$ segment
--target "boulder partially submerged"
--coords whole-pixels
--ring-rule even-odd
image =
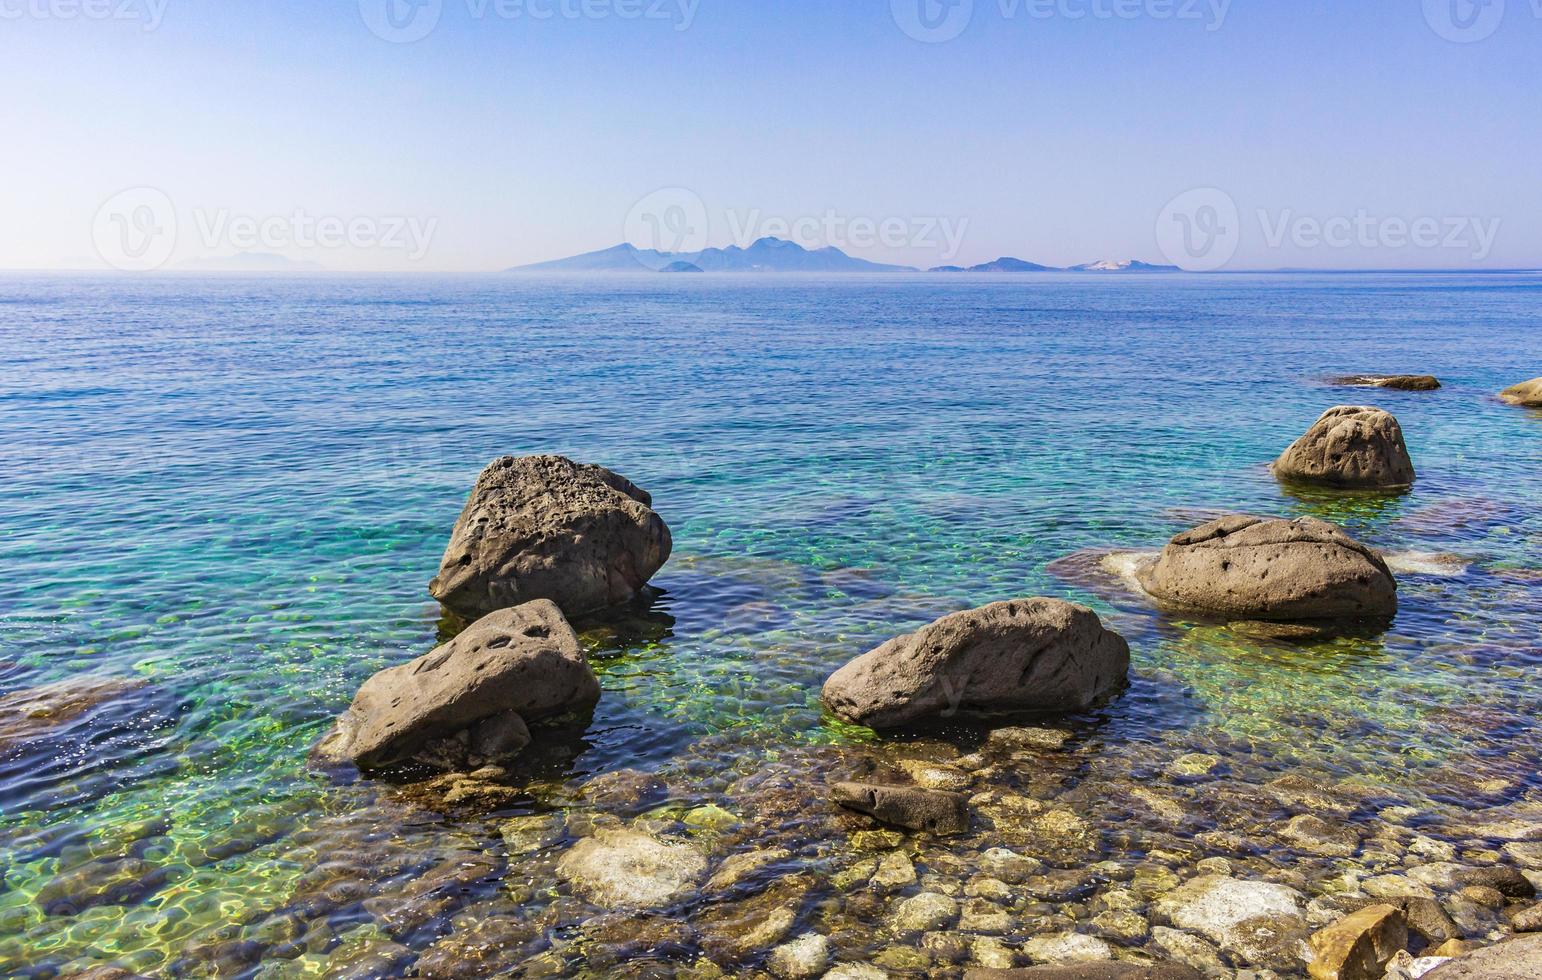
[[[1429,391],[1441,389],[1441,384],[1436,377],[1429,375],[1351,375],[1332,378],[1331,383],[1338,386],[1357,387],[1370,387],[1406,391]]]
[[[1382,556],[1332,524],[1314,519],[1281,520],[1233,514],[1173,537],[1157,559],[1136,573],[1142,587],[1164,607],[1176,612],[1195,612],[1236,620],[1288,621],[1303,620],[1388,619],[1397,612],[1397,586]]]
[[[1327,411],[1274,462],[1272,470],[1281,482],[1325,486],[1346,489],[1385,490],[1406,488],[1415,481],[1415,471],[1407,450],[1400,425],[1391,414],[1376,408],[1361,406],[1338,406]]]
[[[430,583],[429,592],[450,610],[468,619],[537,599],[550,599],[570,616],[621,604],[634,598],[669,557],[672,537],[663,520],[652,509],[651,496],[623,477],[604,468],[550,455],[497,459],[482,472],[456,524],[437,575]]]
[[[823,689],[823,702],[842,719],[876,728],[891,728],[963,712],[1023,711],[1069,713],[1087,709],[1126,683],[1130,657],[1128,643],[1116,633],[1106,629],[1092,610],[1056,599],[1034,598],[1005,601],[945,617],[912,634],[897,637],[848,663],[828,679]]]
[[[599,699],[600,687],[572,629],[553,601],[539,600],[485,616],[448,643],[413,661],[381,671],[363,684],[351,705],[317,747],[314,758],[322,764],[351,763],[366,771],[412,760],[447,769],[472,769],[512,758],[531,741],[525,721],[592,707]]]
[[[1536,378],[1513,386],[1502,391],[1499,397],[1507,403],[1518,406],[1535,408],[1542,407],[1542,378]]]

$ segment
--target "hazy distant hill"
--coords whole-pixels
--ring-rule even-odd
[[[934,272],[967,272],[976,273],[999,272],[1046,272],[1063,271],[1055,268],[1011,257],[1002,257],[991,262],[969,267],[949,266],[938,267],[929,271]]]
[[[935,273],[957,272],[980,273],[997,273],[1081,272],[1090,273],[1159,272],[1182,272],[1178,266],[1156,265],[1134,260],[1113,261],[1105,260],[1063,268],[1048,266],[1011,257],[1003,257],[991,262],[969,267],[943,266],[930,269]]]
[[[1084,264],[1071,267],[1068,271],[1081,272],[1115,273],[1130,272],[1182,272],[1179,267],[1171,265],[1156,265],[1134,260],[1125,260],[1119,261],[1104,260],[1096,262]]]
[[[872,262],[852,257],[835,247],[808,250],[793,242],[766,236],[746,247],[710,248],[697,253],[670,253],[623,244],[607,249],[562,259],[513,268],[508,272],[616,272],[663,271],[672,267],[693,266],[705,272],[915,272],[913,268]]]

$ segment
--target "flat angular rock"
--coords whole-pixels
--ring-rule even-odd
[[[1354,913],[1314,934],[1309,941],[1315,957],[1308,969],[1313,980],[1380,980],[1393,956],[1408,945],[1408,931],[1403,911],[1391,905],[1373,905]]]
[[[1502,391],[1499,397],[1507,403],[1523,407],[1542,407],[1542,378],[1536,378],[1513,386]]]
[[[694,894],[707,869],[707,858],[696,846],[682,841],[663,841],[643,833],[626,830],[605,831],[576,843],[558,862],[558,876],[591,902],[609,908],[651,909],[664,907]]]
[[[959,794],[903,787],[849,782],[841,782],[831,787],[831,797],[840,806],[870,815],[883,823],[943,835],[965,833],[969,826],[969,813],[966,796]]]
[[[1289,483],[1321,485],[1346,489],[1393,489],[1406,487],[1414,483],[1415,473],[1399,423],[1389,412],[1367,406],[1338,406],[1325,412],[1311,428],[1285,451],[1273,465],[1273,472],[1279,480]]]
[[[634,598],[669,557],[672,545],[669,529],[651,507],[651,497],[626,479],[602,467],[578,463],[557,455],[497,459],[482,472],[453,530],[437,576],[430,583],[429,592],[452,612],[469,619],[538,599],[553,600],[568,616],[622,604]]]
[[[1397,612],[1397,585],[1382,556],[1331,524],[1308,517],[1289,521],[1233,514],[1173,537],[1156,562],[1139,571],[1140,584],[1165,608],[1247,620],[1328,620],[1389,618]]]
[[[1441,385],[1438,379],[1429,375],[1352,375],[1333,378],[1332,383],[1339,386],[1360,387],[1369,387],[1407,391],[1429,391],[1441,389]]]
[[[1084,607],[1054,599],[1035,598],[1002,602],[944,617],[915,633],[898,637],[841,667],[824,685],[823,702],[844,720],[876,728],[891,728],[965,712],[1035,711],[1065,713],[1082,711],[1121,688],[1128,677],[1129,646],[1119,635],[1104,628],[1096,614]]]
[[[485,616],[448,643],[411,662],[380,671],[362,685],[351,705],[316,748],[315,759],[324,764],[352,763],[365,770],[391,765],[412,758],[448,768],[477,767],[513,756],[531,740],[524,720],[590,708],[599,699],[599,686],[574,633],[555,604],[542,600]]]

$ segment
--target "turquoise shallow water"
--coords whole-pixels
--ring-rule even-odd
[[[0,757],[0,973],[48,975],[103,961],[164,974],[322,973],[366,938],[401,949],[385,972],[407,972],[467,903],[496,901],[522,871],[498,842],[497,819],[567,807],[560,789],[625,767],[675,775],[681,805],[723,798],[727,784],[795,751],[841,761],[870,740],[821,716],[817,685],[845,659],[951,609],[1013,596],[1049,593],[1093,604],[1136,648],[1131,691],[1078,728],[1085,765],[1126,759],[1133,771],[1188,750],[1225,753],[1245,786],[1299,770],[1325,780],[1361,779],[1416,807],[1460,807],[1538,798],[1537,671],[1542,662],[1542,415],[1502,405],[1492,393],[1542,372],[1542,279],[1518,276],[755,279],[252,279],[11,277],[0,289],[0,692],[91,676],[143,681]],[[407,809],[368,784],[332,785],[304,768],[306,750],[365,677],[434,646],[440,618],[425,589],[471,482],[492,457],[551,451],[610,466],[648,489],[675,536],[675,556],[655,580],[661,597],[622,620],[582,624],[606,692],[591,724],[533,762],[528,793],[486,815]],[[1465,571],[1400,575],[1403,611],[1385,636],[1293,647],[1163,618],[1067,557],[1093,549],[1149,549],[1216,509],[1331,518],[1387,553],[1454,554]],[[1324,409],[1338,403],[1378,404],[1399,416],[1421,477],[1412,494],[1393,498],[1285,495],[1264,467]],[[469,852],[503,861],[409,927],[369,908],[365,893],[310,913],[296,901],[328,847],[354,846],[386,821],[391,841],[426,867]],[[1446,386],[1433,394],[1329,388],[1323,376],[1364,371],[1436,373]],[[423,870],[407,861],[359,886],[372,897],[399,895]],[[532,957],[561,947],[561,922],[530,942]],[[533,871],[526,906],[559,901]],[[659,959],[691,960],[689,941]]]

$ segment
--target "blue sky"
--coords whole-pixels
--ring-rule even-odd
[[[834,244],[868,258],[920,265],[982,262],[1006,253],[1057,265],[1109,257],[1169,261],[1180,226],[1220,232],[1223,249],[1195,257],[1215,267],[1542,267],[1542,129],[1542,0],[1505,0],[1501,13],[1454,0],[1202,0],[975,0],[971,7],[933,7],[949,40],[916,40],[918,0],[454,0],[398,11],[408,33],[433,23],[423,38],[399,44],[372,31],[387,0],[0,0],[0,101],[1,268],[98,265],[105,235],[174,227],[174,243],[154,255],[157,268],[253,249],[344,270],[487,271],[656,235],[721,245],[794,227],[807,245]]]

